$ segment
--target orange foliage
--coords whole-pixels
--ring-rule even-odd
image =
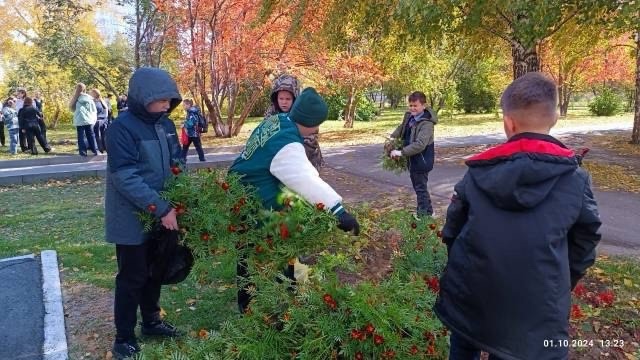
[[[267,83],[267,76],[279,71],[293,72],[297,67],[311,65],[302,35],[314,32],[322,24],[323,14],[317,7],[307,9],[300,20],[300,31],[294,31],[292,24],[300,1],[293,1],[282,4],[278,3],[272,13],[264,20],[260,20],[260,2],[251,0],[155,0],[158,9],[178,18],[176,32],[177,39],[182,39],[181,85],[204,99],[212,121],[214,130],[218,136],[236,136],[246,117]]]
[[[634,58],[631,53],[630,40],[629,34],[610,40],[602,46],[598,47],[591,57],[584,60],[584,67],[589,70],[586,72],[587,82],[590,86],[597,86],[605,84],[615,84],[632,87],[634,83],[634,72],[635,74]]]

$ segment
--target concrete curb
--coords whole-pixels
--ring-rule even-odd
[[[0,160],[0,169],[10,169],[52,165],[73,164],[87,164],[98,163],[106,161],[108,155],[101,155],[82,157],[84,156],[65,154],[58,154],[53,156],[31,159],[9,160]],[[216,154],[228,152],[240,152],[244,146],[240,145],[231,145],[212,148],[203,148],[205,154]],[[188,155],[197,155],[195,148],[191,147],[189,150]]]
[[[35,259],[35,256],[32,254],[28,254],[28,255],[12,257],[13,258],[8,258],[0,259],[0,262],[15,261],[15,260],[30,259]]]
[[[56,251],[52,250],[46,250],[41,252],[41,256],[43,283],[43,299],[45,311],[44,322],[44,331],[43,360],[68,360],[68,352],[65,328],[64,314]]]

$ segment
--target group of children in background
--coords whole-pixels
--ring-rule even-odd
[[[30,151],[33,154],[37,154],[37,149],[35,143],[36,139],[45,152],[50,152],[51,148],[48,144],[46,138],[46,127],[42,112],[43,103],[38,93],[35,98],[29,97],[24,89],[19,89],[15,95],[8,98],[3,102],[0,114],[0,145],[5,146],[5,134],[4,129],[6,126],[9,143],[9,153],[13,155],[18,154],[18,144],[22,152]]]

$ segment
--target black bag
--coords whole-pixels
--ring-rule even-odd
[[[156,243],[149,247],[149,275],[154,281],[158,281],[163,285],[179,283],[186,279],[193,265],[194,259],[191,249],[186,246],[179,243],[179,235],[178,231],[172,230],[168,230],[161,225],[157,225],[149,234],[149,239],[147,240]]]

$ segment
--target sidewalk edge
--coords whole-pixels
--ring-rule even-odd
[[[57,259],[57,253],[53,250],[46,250],[41,252],[41,256],[43,283],[43,299],[45,311],[44,326],[43,360],[68,360],[68,354],[61,289]]]

